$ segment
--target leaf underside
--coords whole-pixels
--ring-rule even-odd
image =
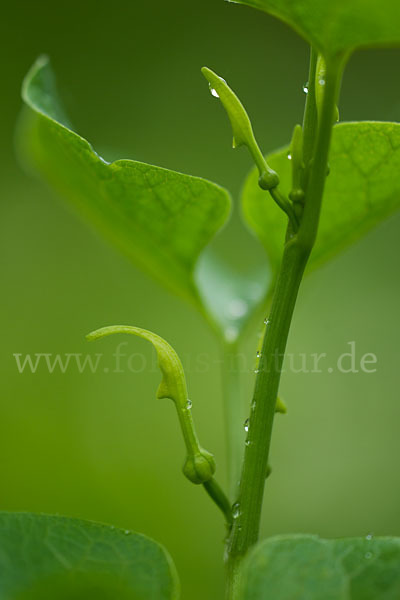
[[[317,241],[309,262],[309,268],[314,268],[330,258],[342,249],[355,241],[365,233],[400,208],[400,124],[381,122],[340,123],[334,127],[329,161],[331,174],[327,177]],[[257,182],[258,176],[255,168],[247,178],[242,195],[242,202],[244,217],[264,246],[274,271],[277,270],[282,253],[287,221],[283,214],[270,200],[267,194],[260,189]],[[282,191],[288,194],[291,186],[291,163],[288,159],[288,148],[268,156],[268,162],[279,173]]]
[[[110,164],[103,160],[86,140],[71,129],[57,96],[52,72],[47,58],[41,57],[33,66],[24,81],[22,95],[28,109],[21,119],[17,137],[19,153],[25,165],[37,172],[72,204],[82,217],[131,259],[135,265],[156,279],[168,289],[193,303],[226,341],[232,342],[236,340],[255,307],[263,301],[268,279],[268,269],[264,271],[261,285],[253,280],[259,274],[249,273],[249,277],[242,277],[242,286],[235,285],[238,276],[208,248],[204,250],[229,217],[231,202],[228,192],[217,185],[203,179],[130,160],[119,160]],[[229,306],[237,307],[241,302],[241,310],[230,312]]]
[[[284,0],[227,0],[240,4],[248,5],[274,15],[290,25],[303,37],[327,57],[333,59],[341,55],[349,53],[359,47],[378,46],[391,46],[400,44],[400,3],[396,0]]]
[[[330,540],[324,540],[312,535],[285,535],[268,539],[260,543],[249,555],[244,566],[240,600],[397,600],[400,596],[400,538],[357,538]]]
[[[0,513],[0,600],[81,600],[92,598],[99,600],[173,600],[179,598],[179,587],[173,564],[168,554],[159,544],[142,535],[95,523],[68,518],[24,513]]]
[[[58,191],[70,201],[81,215],[133,260],[135,264],[164,284],[169,289],[195,303],[199,303],[198,294],[193,281],[193,272],[200,253],[227,219],[230,211],[230,197],[224,189],[201,178],[189,176],[165,169],[130,160],[118,160],[112,163],[105,162],[93,149],[89,143],[70,128],[57,98],[51,69],[47,58],[40,58],[28,73],[23,86],[23,98],[30,111],[24,117],[19,128],[19,148],[24,161],[38,172]]]

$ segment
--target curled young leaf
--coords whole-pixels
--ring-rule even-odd
[[[185,375],[182,364],[176,352],[163,338],[152,332],[137,327],[117,325],[105,327],[92,332],[86,336],[89,341],[94,340],[117,333],[126,333],[140,337],[152,343],[157,352],[158,362],[163,377],[157,391],[157,399],[170,398],[175,404],[187,451],[187,457],[184,464],[183,471],[186,477],[195,484],[201,484],[211,479],[215,471],[215,461],[213,455],[200,446],[195,430],[191,412],[191,402],[188,397]]]
[[[279,183],[279,179],[277,173],[270,168],[265,159],[256,141],[250,120],[246,111],[239,99],[226,82],[214,72],[206,67],[202,67],[202,73],[209,83],[212,94],[220,99],[227,113],[232,127],[233,135],[233,147],[237,148],[243,145],[247,146],[259,171],[260,176],[259,183],[260,187],[266,190],[276,187]]]

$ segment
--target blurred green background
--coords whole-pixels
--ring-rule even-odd
[[[133,338],[123,350],[128,354],[141,353],[149,366],[143,369],[143,358],[135,357],[133,364],[138,373],[87,372],[80,374],[72,367],[66,372],[18,373],[13,353],[107,353],[111,366],[117,338],[89,347],[83,336],[96,327],[116,323],[135,324],[156,331],[173,344],[186,366],[193,411],[202,443],[217,455],[219,479],[224,482],[225,463],[218,345],[198,314],[138,271],[79,220],[49,189],[20,170],[14,154],[13,135],[20,107],[20,83],[38,54],[49,53],[71,121],[105,158],[131,158],[208,178],[229,188],[237,205],[243,180],[251,165],[246,151],[232,152],[228,120],[208,92],[199,70],[204,63],[225,77],[242,98],[252,117],[261,146],[266,151],[287,143],[294,124],[301,119],[308,59],[307,45],[285,26],[257,11],[216,0],[195,3],[184,0],[108,3],[90,0],[55,4],[39,0],[4,5],[0,25],[2,67],[0,163],[1,297],[0,509],[47,512],[92,519],[143,532],[165,544],[176,562],[185,599],[222,598],[222,561],[224,527],[219,514],[201,489],[188,483],[180,473],[184,453],[173,405],[154,399],[159,377],[150,347]],[[284,373],[281,392],[289,407],[288,415],[277,418],[271,457],[274,473],[268,481],[263,526],[265,536],[282,532],[314,532],[324,536],[400,534],[399,433],[399,283],[400,219],[395,217],[304,282],[289,342],[289,352],[326,352],[333,361],[354,339],[358,356],[371,351],[379,357],[376,374]],[[358,52],[351,60],[342,84],[341,119],[400,120],[399,50]],[[233,259],[243,267],[264,260],[262,249],[240,223],[237,213],[221,238]],[[243,346],[248,368],[242,385],[248,401],[253,383],[252,362],[258,335],[255,330]]]

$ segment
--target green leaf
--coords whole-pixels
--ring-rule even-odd
[[[309,268],[316,267],[359,238],[369,230],[400,208],[400,124],[375,122],[359,122],[357,123],[342,123],[334,126],[330,158],[330,173],[327,179],[317,240],[309,262]],[[267,252],[272,269],[276,272],[282,253],[287,220],[280,210],[275,206],[257,184],[257,173],[254,168],[247,179],[244,187],[242,199],[244,217],[261,241]],[[288,149],[284,149],[268,157],[269,164],[279,173],[282,191],[288,195],[291,185],[291,161],[287,159]]]
[[[231,124],[233,135],[233,148],[238,148],[243,145],[247,146],[260,173],[260,184],[263,189],[271,189],[275,187],[280,183],[277,174],[269,168],[255,138],[250,120],[245,109],[239,99],[224,80],[211,70],[206,67],[202,67],[202,73],[209,83],[212,95],[220,99],[227,113]]]
[[[286,535],[267,539],[255,547],[246,560],[243,567],[240,600],[397,600],[400,596],[400,538],[362,538],[330,540],[324,540],[312,535]]]
[[[247,145],[251,150],[256,144],[251,123],[246,111],[236,94],[233,92],[224,79],[219,76],[207,67],[201,69],[203,75],[209,83],[210,88],[212,95],[220,99],[226,111],[232,127],[233,137],[233,148],[237,148],[243,145]]]
[[[208,249],[200,257],[196,271],[195,278],[204,304],[212,318],[221,328],[225,341],[229,344],[235,344],[249,320],[263,302],[271,280],[271,271],[268,267],[248,269],[246,273],[240,273],[234,270]]]
[[[40,58],[32,68],[24,81],[22,94],[29,111],[21,121],[18,138],[22,157],[73,204],[81,215],[133,260],[136,265],[160,281],[171,290],[200,306],[198,292],[193,281],[193,273],[197,259],[205,246],[226,221],[230,210],[230,197],[224,189],[203,179],[129,160],[119,160],[110,164],[102,159],[85,139],[72,131],[57,99],[52,73],[47,58]]]
[[[91,522],[61,517],[20,513],[0,513],[0,596],[2,600],[81,600],[92,598],[99,600],[173,600],[179,598],[179,585],[171,558],[159,544],[142,535]]]
[[[158,364],[162,373],[162,379],[157,392],[157,399],[169,398],[178,406],[180,410],[185,410],[188,398],[187,389],[185,376],[182,364],[175,350],[162,338],[153,332],[140,328],[132,326],[109,326],[93,331],[86,336],[89,341],[97,340],[106,336],[120,333],[124,333],[134,335],[148,341],[153,345],[157,352]]]
[[[396,45],[400,45],[400,5],[398,0],[337,0],[333,1],[325,0],[228,0],[240,4],[251,6],[272,14],[290,25],[302,36],[328,58],[335,58],[340,55],[350,52],[359,47]]]

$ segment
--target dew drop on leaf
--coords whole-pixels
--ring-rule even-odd
[[[192,408],[192,401],[189,399],[187,399],[186,405],[186,409],[189,410]]]
[[[209,86],[210,92],[213,97],[219,98],[219,95],[217,91],[213,88],[211,84],[209,84]]]
[[[247,418],[244,424],[244,428],[245,432],[248,432],[249,428],[249,419]]]
[[[308,94],[308,88],[309,84],[307,81],[303,86],[303,92],[306,94]]]

